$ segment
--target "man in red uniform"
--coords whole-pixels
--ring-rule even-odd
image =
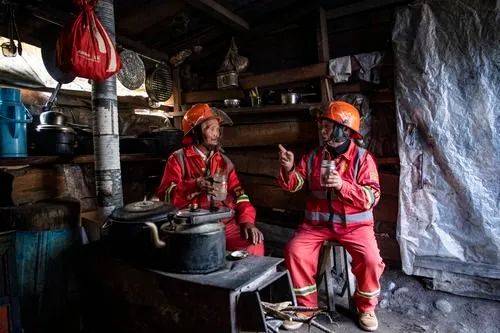
[[[379,279],[384,269],[384,264],[380,256],[373,229],[374,225],[372,210],[380,198],[380,188],[376,165],[371,154],[356,145],[351,139],[361,138],[359,131],[360,120],[359,111],[353,106],[343,101],[333,101],[319,117],[318,125],[323,145],[306,154],[297,165],[294,165],[294,154],[280,145],[280,160],[281,168],[278,182],[283,189],[292,192],[299,191],[306,183],[310,194],[307,200],[304,220],[286,247],[285,256],[287,267],[290,271],[294,289],[299,305],[317,307],[317,293],[315,277],[317,270],[319,253],[325,240],[334,240],[343,245],[352,257],[352,271],[356,278],[357,284],[354,298],[359,314],[359,323],[361,328],[368,331],[375,331],[379,325],[374,312],[380,290]],[[321,162],[326,159],[335,162],[335,169],[325,173],[321,186]]]
[[[196,205],[200,208],[209,209],[211,202],[215,197],[214,178],[219,179],[225,177],[227,184],[227,194],[225,199],[221,201],[213,201],[217,206],[225,206],[235,211],[235,216],[225,222],[226,242],[226,248],[231,251],[236,250],[245,250],[254,255],[264,255],[263,235],[255,226],[256,211],[250,202],[241,185],[233,164],[221,151],[220,147],[221,133],[221,125],[232,122],[225,113],[206,104],[197,104],[187,111],[182,121],[182,127],[185,137],[185,141],[192,141],[192,143],[173,153],[168,159],[157,195],[160,199],[169,202],[178,208],[185,208],[191,205]]]

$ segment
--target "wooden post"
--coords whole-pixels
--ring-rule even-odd
[[[179,69],[178,67],[173,69],[173,90],[174,108],[174,112],[180,112],[182,111],[181,106],[183,102],[182,99],[182,88],[180,78],[180,67]],[[175,118],[174,116],[174,125],[175,127],[180,129],[181,127],[181,123],[182,117],[180,117],[176,116]]]
[[[319,20],[317,30],[317,37],[318,57],[320,63],[328,63],[330,58],[328,32],[326,12],[321,6],[319,9]],[[325,104],[331,99],[333,98],[332,91],[327,78],[322,76],[320,85],[321,91],[322,103]]]
[[[119,144],[119,135],[118,108],[116,86],[116,77],[113,76],[101,82],[92,82],[92,102],[93,124],[94,153],[95,157],[95,175],[97,202],[98,211],[101,217],[106,217],[117,207],[123,206],[123,198],[121,176]],[[96,6],[96,13],[110,36],[113,42],[115,42],[115,30],[114,7],[113,0],[99,0]]]

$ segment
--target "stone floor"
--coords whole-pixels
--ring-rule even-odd
[[[399,270],[389,270],[384,273],[382,280],[382,292],[377,313],[379,321],[379,328],[377,332],[388,333],[398,332],[405,333],[421,333],[425,332],[436,333],[500,333],[500,302],[459,296],[447,293],[427,289],[417,278],[406,275]],[[338,314],[334,319],[334,324],[329,324],[328,318],[318,318],[319,322],[330,328],[335,332],[363,332],[350,317],[344,314]],[[317,328],[304,326],[296,332],[305,333],[321,332]]]

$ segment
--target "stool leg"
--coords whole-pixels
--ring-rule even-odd
[[[343,247],[344,257],[346,278],[347,288],[347,294],[349,310],[356,314],[357,310],[352,296],[354,295],[356,283],[354,274],[352,272],[351,265],[352,259],[349,253]]]
[[[327,300],[327,304],[328,312],[332,315],[335,311],[335,287],[332,274],[332,271],[334,267],[333,248],[330,244],[324,247],[324,265],[325,269],[324,273],[325,285]]]

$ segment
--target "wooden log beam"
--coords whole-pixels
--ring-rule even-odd
[[[0,158],[0,167],[4,168],[12,167],[35,166],[40,166],[60,164],[90,164],[94,163],[94,155],[81,155],[73,157],[51,156],[32,156],[17,158]],[[164,157],[148,154],[121,154],[119,159],[123,162],[140,162],[142,163],[148,161],[161,161]]]
[[[402,4],[410,2],[407,0],[366,0],[358,2],[352,4],[339,7],[329,10],[326,14],[327,19],[332,19],[352,15],[371,10],[387,6]]]
[[[167,1],[161,0],[148,1],[147,5],[138,5],[138,2],[134,1],[126,2],[123,1],[117,2],[116,14],[117,20],[117,30],[129,36],[138,37],[142,40],[153,37],[155,31],[158,32],[158,28],[163,25],[164,26],[175,17],[175,15],[181,11],[186,7],[186,3],[181,0],[171,0]]]
[[[306,191],[302,191],[295,193],[286,192],[279,187],[275,182],[274,178],[246,175],[240,174],[239,177],[243,184],[245,191],[249,196],[251,201],[255,206],[278,209],[300,212],[304,210],[307,195]]]
[[[249,24],[242,18],[236,14],[215,1],[213,0],[185,0],[188,4],[204,12],[215,19],[224,24],[236,29],[240,31],[248,31],[250,28]]]
[[[228,147],[246,147],[257,146],[276,145],[280,143],[285,144],[301,144],[309,142],[315,142],[317,139],[317,132],[316,125],[311,122],[291,122],[289,123],[278,123],[234,126],[225,128],[224,133],[223,146]]]
[[[299,81],[303,81],[327,76],[328,67],[326,62],[309,65],[302,67],[285,70],[243,77],[240,77],[240,86],[244,89],[249,89],[255,87],[264,87],[290,83]]]

